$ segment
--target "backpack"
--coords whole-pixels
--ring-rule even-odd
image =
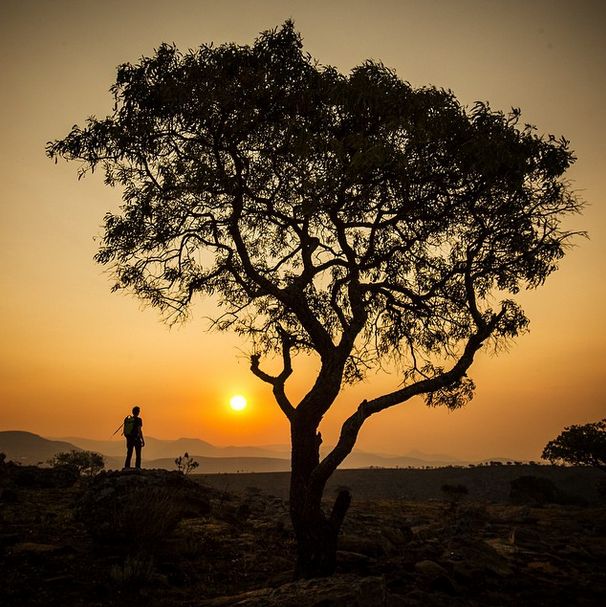
[[[123,435],[127,437],[134,435],[135,430],[137,426],[135,416],[129,415],[124,419],[123,428]]]

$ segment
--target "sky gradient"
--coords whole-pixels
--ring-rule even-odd
[[[134,404],[140,404],[147,434],[160,438],[197,437],[219,445],[288,443],[288,425],[272,399],[269,388],[248,371],[247,344],[231,335],[204,332],[215,305],[211,300],[196,305],[191,322],[171,329],[161,323],[158,312],[123,294],[110,294],[110,280],[93,260],[104,213],[120,205],[120,192],[105,187],[99,174],[77,182],[75,164],[53,163],[44,156],[45,142],[65,136],[73,124],[82,124],[88,115],[104,116],[112,111],[111,87],[118,64],[152,54],[161,42],[175,42],[183,51],[209,41],[251,43],[259,32],[293,18],[311,56],[344,72],[368,58],[380,60],[416,87],[428,84],[451,89],[464,104],[486,99],[494,109],[522,108],[522,120],[536,125],[539,131],[569,138],[579,160],[569,173],[573,188],[588,204],[585,212],[566,223],[569,228],[589,231],[589,240],[580,239],[543,288],[518,298],[531,321],[530,332],[497,356],[482,351],[470,372],[477,386],[475,400],[457,412],[427,408],[417,399],[370,418],[362,430],[357,446],[368,451],[404,454],[414,450],[473,459],[496,457],[536,460],[545,444],[566,425],[594,421],[606,415],[604,392],[606,284],[605,132],[606,66],[605,9],[600,1],[396,1],[270,2],[264,1],[102,2],[4,0],[0,6],[1,95],[0,198],[0,430],[21,429],[51,437],[74,436],[107,439]],[[334,442],[341,422],[361,400],[396,388],[401,379],[386,372],[344,391],[321,427],[326,444]],[[314,361],[297,360],[289,394],[301,395],[313,379]],[[250,404],[242,413],[229,408],[229,398],[239,392]]]

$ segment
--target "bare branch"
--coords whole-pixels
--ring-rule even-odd
[[[254,375],[273,386],[273,393],[277,403],[288,419],[292,420],[295,410],[285,393],[285,382],[292,373],[291,350],[293,343],[292,337],[279,325],[277,325],[277,330],[281,339],[282,347],[283,368],[279,375],[272,376],[262,371],[259,366],[260,358],[260,354],[252,354],[250,358],[251,364],[250,368]]]

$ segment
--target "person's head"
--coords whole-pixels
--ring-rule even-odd
[[[140,407],[138,406],[134,406],[132,409],[132,414],[137,417],[138,416],[139,416],[140,411]]]

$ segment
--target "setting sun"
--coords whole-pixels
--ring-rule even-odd
[[[230,402],[230,406],[233,410],[238,411],[242,411],[246,407],[247,403],[246,399],[241,395],[236,395],[231,398]]]

